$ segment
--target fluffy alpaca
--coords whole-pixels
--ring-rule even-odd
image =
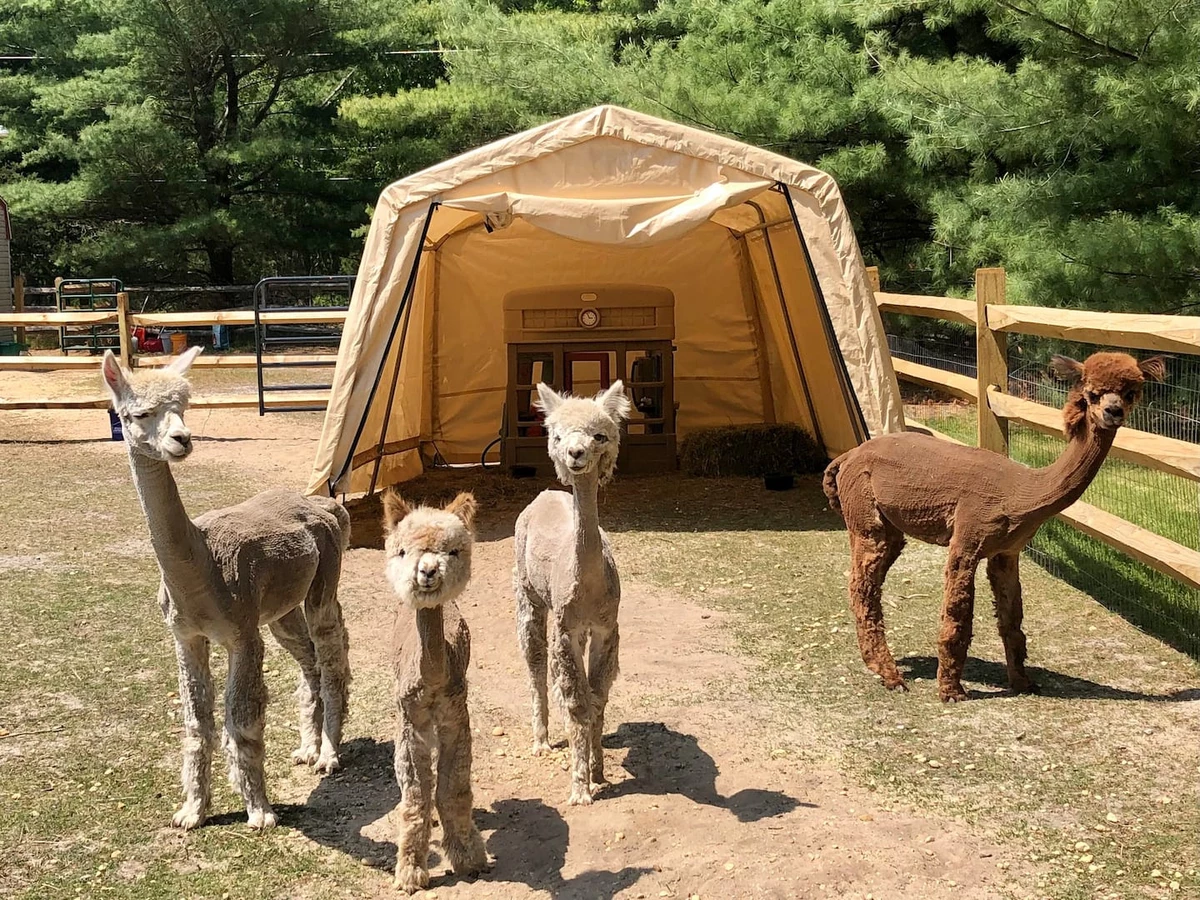
[[[548,450],[560,482],[573,488],[572,495],[553,490],[543,491],[521,514],[516,523],[514,584],[519,642],[529,670],[533,708],[533,754],[549,750],[547,727],[547,655],[555,696],[564,711],[572,757],[570,805],[590,804],[598,787],[605,783],[602,744],[605,711],[610,689],[618,673],[620,582],[607,537],[598,524],[597,489],[613,477],[618,455],[621,423],[629,416],[630,404],[620,380],[594,398],[562,396],[543,383],[537,386],[549,439]]]
[[[472,818],[473,802],[471,786],[472,740],[467,702],[467,672],[470,656],[470,634],[454,600],[470,581],[475,497],[461,493],[444,509],[410,508],[398,494],[391,490],[384,496],[386,575],[400,601],[395,622],[394,659],[398,721],[394,763],[401,794],[396,886],[409,894],[429,885],[428,860],[431,825],[431,803],[435,801],[443,832],[442,847],[456,874],[467,875],[483,871],[488,863],[483,843]],[[437,748],[436,799],[435,795],[432,751]]]
[[[234,507],[213,511],[189,520],[168,463],[185,459],[194,448],[183,418],[191,388],[184,376],[201,348],[193,348],[161,371],[134,375],[124,371],[110,351],[103,357],[102,374],[123,428],[133,474],[162,578],[157,598],[175,642],[185,732],[182,777],[185,800],[171,824],[189,830],[203,823],[210,801],[211,756],[215,740],[212,682],[209,665],[211,642],[223,645],[229,653],[224,740],[231,782],[244,798],[252,828],[268,828],[277,822],[265,790],[263,729],[267,695],[262,673],[264,646],[258,627],[267,623],[280,644],[301,664],[299,696],[301,743],[292,760],[328,773],[339,767],[338,753],[350,682],[346,639],[337,592],[343,552],[348,547],[350,520],[345,508],[331,499],[309,498],[283,490],[270,490]]]
[[[939,640],[938,691],[943,702],[967,699],[960,681],[972,635],[976,568],[986,558],[999,631],[1004,645],[1009,682],[1015,692],[1037,691],[1025,670],[1026,638],[1022,631],[1023,607],[1018,565],[1020,552],[1043,522],[1075,502],[1094,478],[1130,408],[1140,399],[1145,379],[1162,380],[1166,371],[1161,356],[1140,362],[1125,354],[1101,352],[1082,362],[1056,356],[1051,368],[1058,377],[1075,383],[1064,406],[1065,432],[1069,442],[1058,461],[1042,469],[1030,469],[990,451],[957,445],[913,432],[876,437],[834,460],[826,470],[823,487],[833,509],[842,514],[849,532],[852,556],[849,591],[862,659],[889,689],[906,689],[885,639],[881,598],[885,576],[903,549],[906,535],[949,548]]]

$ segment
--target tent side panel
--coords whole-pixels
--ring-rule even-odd
[[[871,435],[904,431],[903,407],[898,383],[887,347],[883,325],[868,282],[860,251],[839,193],[836,204],[823,204],[812,194],[790,187],[787,193],[796,224],[802,231],[809,258],[817,278],[849,378]],[[830,221],[831,211],[838,220]]]

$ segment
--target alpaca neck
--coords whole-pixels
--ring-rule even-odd
[[[198,561],[203,558],[205,546],[203,536],[187,514],[168,463],[147,457],[131,449],[129,453],[135,488],[149,528],[151,542],[165,583],[174,598],[184,594],[199,576]]]
[[[602,551],[598,513],[598,475],[593,473],[575,478],[573,486],[574,533],[575,543],[575,559],[581,570],[594,568],[598,569],[602,563]]]
[[[1094,478],[1106,458],[1115,437],[1115,429],[1098,430],[1093,425],[1089,416],[1086,426],[1079,435],[1071,439],[1064,451],[1054,463],[1034,472],[1034,503],[1030,514],[1047,518],[1064,510],[1080,498]]]
[[[430,608],[419,608],[416,612],[416,618],[420,647],[419,667],[422,680],[427,683],[445,680],[447,670],[446,649],[443,622],[443,606],[440,604]]]

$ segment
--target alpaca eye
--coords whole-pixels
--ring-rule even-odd
[[[1133,402],[1135,395],[1135,391],[1128,391],[1124,396],[1125,402]]]
[[[454,549],[449,552],[450,557],[458,557],[460,554],[460,550],[458,549]]]
[[[136,412],[131,414],[134,419],[141,420],[147,418],[150,414],[147,412]]]
[[[407,552],[403,549],[401,549],[398,554],[399,558],[404,558]]]
[[[1098,401],[1099,397],[1098,393],[1092,391],[1088,391],[1086,395],[1089,402],[1094,404]]]
[[[603,444],[608,441],[608,437],[603,434],[594,434],[594,441],[599,444]]]

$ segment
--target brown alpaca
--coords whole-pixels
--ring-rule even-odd
[[[1166,372],[1162,356],[1138,362],[1125,353],[1100,352],[1082,362],[1056,355],[1050,367],[1057,377],[1075,382],[1063,410],[1068,445],[1056,463],[1034,470],[987,450],[958,445],[914,432],[879,436],[836,458],[826,469],[823,486],[832,508],[843,515],[850,537],[852,559],[849,591],[862,659],[889,689],[907,690],[885,640],[881,598],[885,576],[904,548],[906,535],[949,548],[939,639],[938,693],[944,702],[967,699],[960,682],[972,635],[976,568],[985,558],[1011,687],[1018,693],[1038,690],[1025,671],[1026,639],[1021,629],[1023,610],[1018,567],[1019,554],[1044,521],[1076,502],[1094,478],[1130,408],[1139,400],[1145,379],[1162,380]]]
[[[410,506],[394,490],[384,495],[386,575],[399,600],[394,633],[395,690],[398,710],[394,765],[401,794],[395,886],[409,894],[429,886],[428,860],[433,805],[442,824],[442,850],[458,876],[476,874],[488,866],[484,845],[474,822],[471,782],[472,740],[467,701],[467,672],[470,656],[470,634],[455,601],[469,583],[476,502],[471,494],[461,493],[443,509]],[[437,756],[435,780],[433,753]]]

